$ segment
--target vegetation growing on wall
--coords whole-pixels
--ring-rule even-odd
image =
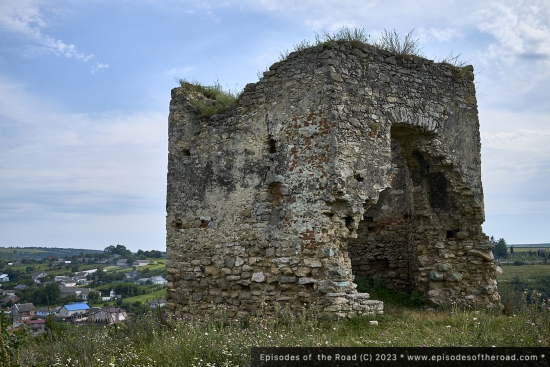
[[[354,47],[358,47],[362,45],[371,45],[385,51],[392,53],[397,57],[403,59],[411,57],[424,57],[422,49],[419,45],[419,39],[413,37],[414,28],[403,37],[395,30],[383,30],[375,41],[371,41],[370,35],[362,28],[349,28],[344,26],[334,33],[329,33],[323,29],[320,34],[315,33],[315,41],[311,42],[304,40],[294,46],[293,51],[301,51],[311,47],[320,46],[326,46],[331,43],[349,42]],[[449,64],[452,78],[456,81],[458,81],[465,77],[473,78],[473,68],[459,59],[461,54],[454,56],[452,52],[440,63]],[[287,50],[279,53],[279,61],[285,60],[291,52]],[[262,73],[258,72],[258,77],[262,78]]]
[[[354,47],[358,47],[362,45],[372,45],[378,48],[392,53],[399,57],[404,58],[412,56],[423,57],[419,44],[419,40],[413,38],[412,34],[414,30],[412,30],[402,38],[395,30],[384,30],[375,42],[371,42],[370,37],[363,28],[355,28],[351,29],[344,26],[332,34],[324,30],[319,34],[315,33],[315,41],[310,43],[309,41],[305,40],[295,45],[293,51],[301,51],[308,48],[318,46],[326,46],[331,43],[349,42]],[[279,60],[281,61],[287,58],[289,54],[288,50],[279,53]]]
[[[235,107],[240,94],[240,92],[228,90],[224,90],[220,83],[216,81],[210,86],[203,85],[196,81],[190,82],[182,78],[176,79],[180,86],[189,91],[201,93],[205,98],[199,98],[192,100],[192,105],[199,111],[199,117],[204,118],[228,111]]]
[[[400,58],[406,58],[411,56],[424,57],[419,46],[419,39],[414,39],[412,35],[414,31],[414,29],[407,33],[403,39],[395,30],[388,31],[385,28],[374,45],[380,49],[387,51],[394,54]]]

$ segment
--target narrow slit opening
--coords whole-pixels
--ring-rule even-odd
[[[269,153],[272,154],[276,153],[276,141],[274,139],[270,138],[269,141]]]

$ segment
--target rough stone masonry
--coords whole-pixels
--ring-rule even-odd
[[[318,46],[290,54],[284,61],[273,64],[258,83],[246,85],[235,109],[203,119],[195,108],[197,102],[209,104],[207,96],[187,88],[173,88],[169,119],[169,150],[167,191],[168,313],[179,317],[188,314],[192,307],[204,313],[223,308],[230,317],[243,317],[280,308],[303,309],[305,305],[343,317],[382,312],[384,304],[356,291],[354,276],[378,278],[390,289],[408,292],[416,291],[437,304],[449,303],[491,305],[499,303],[496,278],[502,271],[492,259],[492,245],[480,227],[484,220],[479,127],[472,66],[461,69],[417,57],[401,58],[368,45],[354,45],[344,42]]]

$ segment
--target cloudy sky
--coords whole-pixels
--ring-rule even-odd
[[[169,0],[0,0],[0,246],[40,246],[102,249],[118,243],[132,249],[165,249],[165,195],[167,156],[167,117],[171,88],[176,86],[175,77],[209,84],[217,80],[228,89],[237,90],[258,79],[257,74],[277,60],[280,54],[305,39],[310,41],[323,30],[334,31],[343,26],[363,28],[375,40],[383,29],[394,29],[402,35],[413,29],[427,58],[440,60],[453,53],[474,66],[482,136],[482,169],[486,212],[485,233],[517,244],[550,242],[550,83],[550,0],[530,1],[439,0],[435,1],[255,0],[201,1]]]

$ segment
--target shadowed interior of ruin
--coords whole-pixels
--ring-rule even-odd
[[[364,217],[358,225],[357,238],[349,239],[348,244],[354,275],[366,278],[382,280],[387,288],[402,291],[410,292],[414,290],[425,291],[427,286],[419,279],[421,266],[418,262],[418,256],[426,252],[430,245],[441,239],[452,240],[458,231],[460,216],[450,192],[450,187],[446,174],[450,169],[439,160],[426,154],[432,142],[433,135],[411,126],[396,124],[391,127],[391,187],[381,191],[377,203],[370,205],[366,204]],[[448,229],[442,232],[440,228]]]

